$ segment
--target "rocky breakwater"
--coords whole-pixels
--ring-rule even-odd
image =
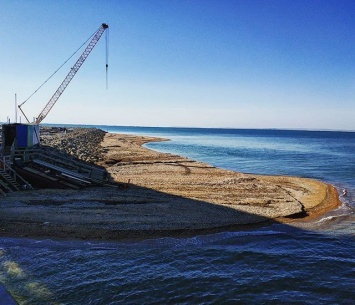
[[[103,160],[103,153],[107,151],[101,147],[101,143],[105,136],[106,132],[100,129],[94,128],[75,128],[71,129],[65,129],[60,132],[53,134],[49,134],[41,135],[41,144],[47,146],[54,148],[62,152],[86,162],[91,163],[97,163]]]

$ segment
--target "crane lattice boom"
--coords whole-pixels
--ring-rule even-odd
[[[72,68],[56,91],[46,105],[42,111],[35,120],[35,124],[41,123],[48,114],[61,95],[69,84],[82,65],[89,55],[101,37],[104,32],[108,27],[104,22],[101,26],[93,36],[93,37],[77,61]]]

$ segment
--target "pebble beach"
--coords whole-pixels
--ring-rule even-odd
[[[228,229],[242,230],[277,222],[293,223],[303,221],[335,208],[340,205],[338,193],[333,186],[314,180],[294,177],[250,175],[222,169],[200,162],[176,155],[157,152],[144,147],[145,143],[169,140],[160,138],[107,133],[99,129],[89,128],[76,128],[69,132],[43,136],[42,144],[54,147],[78,159],[104,167],[110,175],[112,183],[108,186],[87,188],[79,190],[59,190],[47,189],[13,193],[1,199],[0,203],[1,223],[1,235],[25,237],[106,240],[116,240],[165,236],[181,236],[220,231]]]

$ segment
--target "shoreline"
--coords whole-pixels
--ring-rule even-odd
[[[68,190],[42,190],[14,193],[0,200],[0,236],[13,237],[111,241],[135,240],[164,237],[185,237],[229,231],[239,231],[250,230],[278,223],[288,224],[309,221],[337,207],[341,204],[337,190],[328,184],[306,178],[252,175],[223,170],[207,164],[167,153],[161,153],[142,146],[152,141],[164,141],[168,139],[139,136],[106,133],[98,151],[101,156],[96,163],[106,169],[116,184],[112,187],[97,187],[78,191]]]

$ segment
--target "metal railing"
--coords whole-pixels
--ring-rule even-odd
[[[0,165],[3,170],[6,171],[6,166],[10,166],[11,168],[11,159],[10,155],[0,155],[1,157],[0,163],[1,163]]]
[[[26,189],[32,189],[32,187],[29,182],[28,182],[19,175],[16,171],[12,169],[10,165],[6,163],[4,163],[4,171],[12,178],[14,182],[22,185],[25,186]],[[21,181],[21,183],[18,182]]]

